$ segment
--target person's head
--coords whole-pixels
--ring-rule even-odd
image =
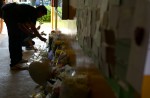
[[[38,14],[38,18],[39,18],[47,14],[47,8],[43,5],[41,5],[36,8]]]

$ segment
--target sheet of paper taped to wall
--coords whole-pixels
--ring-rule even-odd
[[[121,1],[122,0],[111,0],[109,1],[111,5],[120,5]]]
[[[134,1],[136,0],[125,0],[127,1],[123,1],[125,2],[123,3],[121,8],[120,9],[119,17],[118,30],[118,37],[121,38],[130,38],[131,34],[129,33],[133,32],[131,30],[133,26],[132,26],[134,19],[133,18],[135,17],[134,12],[135,14],[135,2]],[[141,15],[139,16],[141,17],[138,17],[138,21],[140,21],[140,19],[139,18],[140,18],[144,15],[142,14],[146,11],[141,12],[143,13],[139,13],[139,15],[137,15],[137,16]],[[138,9],[140,10],[143,8]],[[141,5],[140,6],[141,8]],[[140,24],[141,26],[141,23]]]
[[[108,21],[109,23],[108,18],[108,12],[106,11],[105,10],[104,15],[102,20],[100,20],[100,25],[101,27],[100,28],[104,29],[108,28]]]
[[[90,26],[91,28],[91,23],[90,25],[91,21],[91,11],[92,10],[88,9],[87,14],[87,21],[86,19],[87,23],[87,34],[85,35],[90,36],[91,35],[91,31],[92,33]]]
[[[109,22],[108,27],[110,29],[117,30],[118,28],[117,27],[119,20],[119,7],[117,6],[110,6],[110,9],[108,13],[109,13],[109,20],[108,18]]]
[[[96,28],[97,26],[96,31],[93,37],[94,40],[96,45],[100,47],[101,45],[101,32],[99,30],[99,24],[97,24]]]
[[[91,36],[94,36],[96,28],[96,10],[91,10]]]
[[[78,0],[77,3],[78,10],[79,9],[84,9],[85,6],[84,1],[85,0]]]
[[[101,6],[100,11],[101,9],[100,13],[101,11],[100,16],[100,20],[104,19],[103,18],[104,13],[107,11],[108,5],[108,0],[102,0]]]

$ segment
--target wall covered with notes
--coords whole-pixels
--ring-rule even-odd
[[[125,84],[130,84],[140,95],[141,93],[142,83],[144,74],[145,58],[146,58],[148,43],[148,38],[149,40],[148,33],[149,29],[147,25],[145,24],[148,19],[146,16],[148,12],[146,11],[148,10],[147,6],[150,6],[148,1],[136,0],[77,0],[76,7],[76,14],[77,34],[78,42],[87,55],[89,55],[94,61],[97,66],[104,75],[110,79],[114,79],[114,80],[123,82]]]

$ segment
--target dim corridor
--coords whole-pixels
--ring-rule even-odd
[[[3,31],[0,35],[0,98],[29,98],[29,97],[34,91],[34,89],[37,85],[31,78],[27,70],[21,71],[11,71],[9,68],[9,64],[10,58],[9,60],[8,44],[8,40],[7,31],[5,27]],[[71,42],[71,47],[72,45],[74,52],[75,50],[76,58],[76,68],[78,73],[83,72],[81,73],[85,72],[88,73],[88,81],[90,89],[91,93],[90,91],[91,98],[115,98],[115,96],[109,85],[107,83],[105,79],[101,74],[94,64],[92,60],[87,56],[84,54],[81,48],[75,39],[72,39]],[[32,51],[26,51],[23,47],[24,51],[24,55],[23,53],[25,59],[29,59],[34,52]],[[46,33],[48,34],[50,30],[49,27],[43,26],[42,30],[41,31],[43,30],[48,31],[44,33]],[[44,44],[37,39],[34,40],[39,44],[35,44],[38,46],[40,44]]]

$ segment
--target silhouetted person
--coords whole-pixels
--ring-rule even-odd
[[[8,32],[9,40],[9,44],[10,60],[11,58],[10,64],[10,68],[13,70],[22,70],[27,68],[19,65],[21,64],[19,63],[24,63],[28,61],[23,59],[22,58],[22,44],[24,40],[25,39],[30,36],[31,33],[38,37],[41,41],[46,41],[46,39],[41,36],[37,30],[35,26],[36,24],[37,18],[43,17],[42,16],[47,14],[47,8],[46,10],[45,6],[40,6],[36,8],[35,8],[32,6],[25,4],[7,3],[9,4],[5,4],[2,8],[3,14],[3,18],[6,24]]]

